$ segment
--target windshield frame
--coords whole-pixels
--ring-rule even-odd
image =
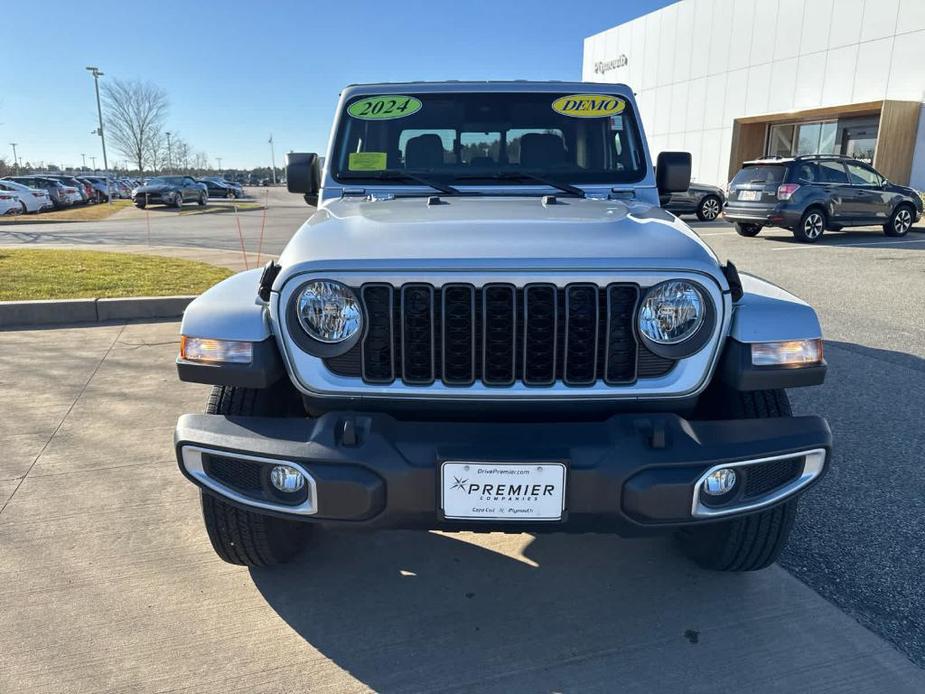
[[[379,176],[384,172],[409,173],[470,193],[474,191],[512,193],[554,187],[560,183],[585,189],[650,187],[654,184],[645,132],[632,94],[625,85],[581,83],[526,83],[470,83],[460,83],[458,87],[433,83],[393,84],[350,87],[342,93],[330,139],[324,169],[324,188],[336,186],[360,188],[377,188],[396,193],[406,191],[417,194],[424,185],[391,181],[386,176]],[[466,171],[462,162],[445,172],[436,167],[407,169],[395,166],[373,172],[367,177],[359,171],[350,171],[343,162],[346,130],[352,118],[347,111],[349,106],[362,99],[388,94],[402,94],[426,101],[426,97],[463,96],[543,96],[552,102],[563,96],[573,94],[615,95],[625,103],[621,116],[631,122],[623,130],[631,140],[630,146],[635,152],[633,168],[624,172],[602,168],[585,172],[576,170],[577,165],[558,171],[548,167],[523,167],[497,162],[494,166]],[[531,128],[527,125],[520,126],[515,121],[504,133]],[[456,129],[457,143],[468,130],[461,123]],[[505,174],[524,173],[524,182]],[[608,152],[604,156],[614,156]]]

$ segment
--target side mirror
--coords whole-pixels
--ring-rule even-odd
[[[691,178],[691,154],[687,152],[662,152],[657,156],[656,175],[656,185],[660,196],[674,192],[683,192],[688,190]]]
[[[320,188],[320,164],[316,153],[290,153],[286,155],[287,167],[286,175],[287,181],[287,188],[289,192],[317,198]]]

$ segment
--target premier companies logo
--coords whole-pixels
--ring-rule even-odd
[[[615,59],[595,62],[593,73],[603,75],[613,70],[624,67],[628,64],[628,57],[624,54],[622,54]]]

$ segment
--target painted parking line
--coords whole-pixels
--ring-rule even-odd
[[[925,238],[921,239],[910,239],[906,240],[863,242],[825,245],[803,244],[771,249],[775,251],[802,250],[816,248],[825,248],[832,249],[836,248],[874,246],[887,246],[899,244],[918,244],[925,243]]]
[[[733,229],[728,231],[715,232],[707,233],[699,233],[698,236],[703,237],[707,237],[723,235],[729,235],[735,233]]]

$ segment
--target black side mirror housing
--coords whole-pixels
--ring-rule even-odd
[[[662,152],[657,156],[656,175],[656,184],[659,195],[669,194],[675,192],[683,192],[688,190],[691,178],[692,158],[689,152]]]
[[[287,167],[287,188],[290,193],[302,194],[308,199],[312,196],[316,201],[320,188],[320,166],[318,155],[314,153],[290,153],[286,155]]]

